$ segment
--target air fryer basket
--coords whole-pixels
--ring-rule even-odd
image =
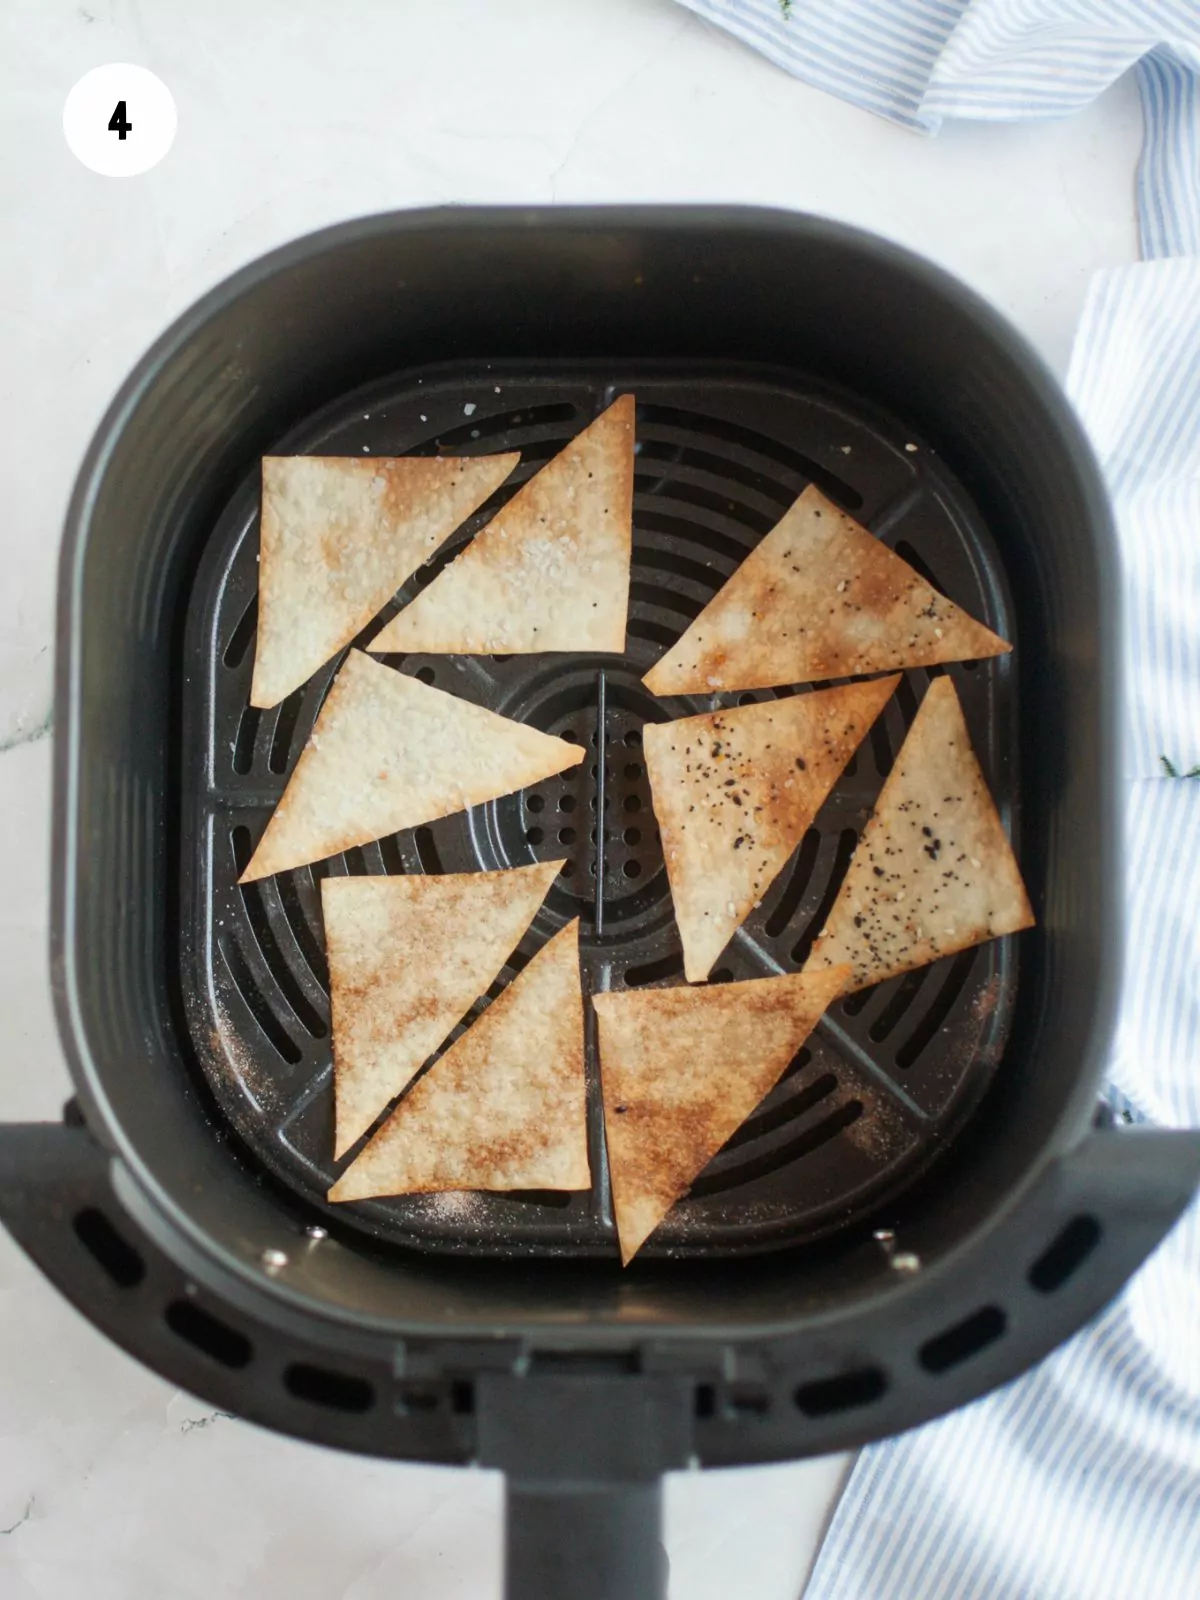
[[[1092,458],[1052,380],[997,316],[942,274],[888,245],[817,219],[732,209],[412,212],[347,224],[279,251],[218,288],[162,338],[119,394],[84,463],[68,520],[60,583],[53,962],[60,1021],[78,1092],[61,1126],[0,1128],[0,1215],[34,1258],[97,1325],[162,1373],[240,1414],[304,1437],[391,1456],[500,1465],[510,1473],[509,1592],[543,1597],[657,1594],[657,1477],[670,1466],[802,1456],[883,1436],[973,1398],[1039,1359],[1107,1301],[1183,1209],[1200,1167],[1197,1135],[1096,1124],[1118,974],[1116,564]],[[498,1196],[457,1208],[414,1201],[328,1209],[328,1038],[315,876],[308,868],[242,893],[231,882],[281,786],[331,673],[261,717],[245,707],[253,624],[253,486],[258,456],[278,448],[490,450],[520,444],[526,474],[621,388],[639,395],[634,609],[628,658],[396,661],[469,697],[597,743],[579,776],[351,854],[323,871],[435,870],[566,854],[571,862],[521,954],[581,909],[589,986],[671,980],[678,958],[635,738],[641,722],[699,704],[650,701],[637,677],[805,482],[815,479],[1018,645],[1012,661],[953,670],[1034,898],[1038,929],[836,1007],[774,1097],[711,1167],[646,1259],[618,1270],[603,1178],[592,1197]],[[725,963],[730,977],[794,967],[926,681],[916,672]]]

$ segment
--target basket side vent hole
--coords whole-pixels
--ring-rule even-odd
[[[1074,1275],[1096,1248],[1102,1236],[1102,1227],[1095,1217],[1084,1214],[1076,1217],[1067,1224],[1031,1266],[1028,1273],[1028,1280],[1037,1293],[1048,1294],[1057,1291]]]
[[[310,1404],[326,1409],[351,1414],[361,1414],[370,1410],[375,1402],[375,1390],[367,1380],[313,1364],[297,1362],[285,1367],[283,1382],[289,1394]]]
[[[948,1371],[974,1356],[1003,1336],[1007,1329],[1008,1319],[1002,1308],[993,1305],[983,1307],[923,1344],[919,1351],[920,1364],[927,1371],[936,1375]]]
[[[730,1420],[743,1421],[765,1416],[770,1408],[770,1398],[766,1391],[757,1388],[735,1387],[727,1392],[725,1406],[726,1415]]]
[[[250,1363],[253,1353],[252,1345],[246,1337],[223,1321],[192,1303],[176,1299],[167,1306],[165,1314],[166,1324],[175,1335],[221,1365],[233,1369],[242,1369]]]
[[[807,1417],[820,1418],[873,1404],[885,1395],[888,1385],[886,1375],[878,1367],[868,1367],[850,1371],[829,1379],[815,1381],[801,1386],[795,1391],[794,1400],[798,1409]]]
[[[431,1387],[410,1384],[402,1387],[397,1394],[396,1409],[400,1414],[423,1414],[436,1411],[439,1407],[441,1398],[437,1390]]]
[[[76,1214],[73,1220],[73,1229],[80,1242],[101,1268],[119,1288],[133,1288],[145,1278],[146,1268],[141,1255],[122,1236],[103,1212],[94,1207],[88,1207]]]

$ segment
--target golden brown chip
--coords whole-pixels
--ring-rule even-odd
[[[587,1150],[583,1023],[576,920],[560,931],[413,1087],[387,1122],[329,1192],[331,1201],[349,1201],[384,1195],[451,1190],[587,1189],[591,1181]]]
[[[762,897],[797,846],[857,746],[894,691],[900,675],[643,727],[645,756],[684,955],[685,975],[690,982],[704,981],[727,942]]]
[[[375,652],[527,653],[582,650],[623,651],[630,575],[634,424],[634,397],[627,394],[616,401],[534,476],[434,581],[385,627],[369,647]]]
[[[517,453],[477,458],[423,458],[263,457],[257,638],[250,703],[257,707],[274,707],[360,632],[402,584],[507,477],[520,459]]]
[[[335,1158],[342,1157],[405,1086],[481,994],[489,988],[530,923],[563,863],[558,861],[505,871],[441,875],[361,876],[322,879],[321,892],[330,985],[336,1119]]]
[[[947,675],[931,684],[860,839],[833,907],[804,969],[808,973],[848,961],[854,972],[846,992],[867,987],[978,943],[1032,926],[1035,921],[1017,864],[975,755],[954,685]]]
[[[850,974],[848,968],[706,987],[627,991],[593,996],[598,1019],[606,1135],[614,1204],[623,1261],[626,1265],[664,1216],[779,1079]]]
[[[1002,654],[1012,647],[943,596],[902,559],[811,485],[746,559],[675,644],[645,676],[644,682],[657,695],[748,689],[821,680]]]
[[[582,761],[584,749],[460,699],[392,669],[358,651],[351,651],[330,689],[310,737],[254,855],[240,881],[252,881],[421,824],[537,782]]]

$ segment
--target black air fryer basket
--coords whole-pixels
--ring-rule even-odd
[[[0,1127],[0,1215],[33,1258],[88,1318],[158,1372],[220,1406],[293,1435],[382,1456],[502,1467],[509,1475],[509,1595],[635,1599],[662,1592],[658,1480],[666,1468],[785,1459],[851,1447],[933,1418],[1026,1369],[1094,1315],[1154,1247],[1186,1204],[1200,1173],[1200,1134],[1114,1127],[1097,1106],[1119,977],[1116,556],[1094,462],[1054,381],[996,314],[937,270],[882,242],[814,218],[730,209],[409,212],[343,225],[276,252],[215,290],[152,349],[113,404],[84,463],[68,519],[61,567],[56,735],[53,968],[59,1019],[77,1090],[61,1125]],[[569,864],[493,992],[568,918],[581,916],[585,989],[682,982],[680,953],[640,750],[642,725],[714,703],[650,697],[640,678],[808,482],[815,482],[966,608],[1016,643],[1012,657],[950,668],[1029,887],[1039,925],[837,1003],[773,1092],[624,1273],[618,1265],[591,1041],[592,1193],[414,1197],[332,1209],[329,1007],[318,889],[323,874],[481,870],[565,856]],[[263,453],[522,452],[519,471],[399,597],[407,600],[518,485],[620,392],[638,397],[630,647],[625,657],[390,657],[396,668],[589,747],[583,766],[520,794],[243,889],[235,884],[312,724],[337,662],[271,712],[247,705],[255,626],[258,460]],[[930,676],[912,670],[780,878],[732,943],[714,982],[798,969]]]

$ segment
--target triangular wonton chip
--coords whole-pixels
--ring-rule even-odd
[[[425,458],[263,457],[257,640],[250,703],[257,707],[273,707],[302,684],[370,621],[400,586],[508,476],[520,458],[516,452],[481,458]]]
[[[381,631],[369,648],[375,652],[535,653],[545,651],[624,650],[630,576],[634,424],[634,396],[622,396],[530,479],[444,571]]]
[[[414,1086],[382,1128],[329,1192],[331,1201],[350,1201],[385,1195],[451,1190],[588,1189],[591,1181],[588,1161],[582,1005],[578,953],[577,919],[560,931]]]
[[[240,882],[247,882],[318,859],[536,783],[581,761],[585,750],[422,683],[352,650],[332,685],[282,797]]]
[[[902,559],[810,485],[643,680],[655,695],[749,689],[828,679],[1002,654],[1012,647],[943,596]]]
[[[854,970],[846,992],[867,987],[983,941],[1032,926],[1034,918],[1014,856],[975,756],[953,681],[945,675],[931,684],[862,834],[833,907],[804,968],[808,973],[848,961]]]
[[[777,1082],[849,975],[846,968],[808,976],[799,974],[700,988],[651,989],[596,995],[607,1150],[622,1258],[627,1263],[677,1200]]]
[[[720,953],[794,851],[848,761],[900,680],[895,676],[643,727],[644,751],[684,955],[685,975],[690,982],[703,982]]]
[[[361,876],[322,879],[321,892],[330,981],[336,1119],[335,1158],[340,1158],[405,1086],[481,994],[488,989],[531,922],[563,863],[558,861],[505,871],[441,875]]]

